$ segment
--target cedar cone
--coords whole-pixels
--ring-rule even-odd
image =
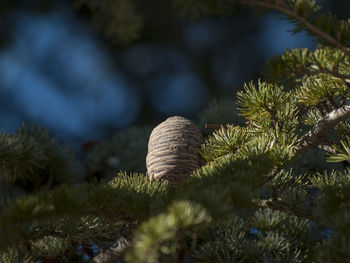
[[[170,185],[176,186],[185,181],[191,174],[195,170],[201,167],[204,163],[203,158],[200,154],[201,145],[203,142],[203,138],[199,129],[189,120],[185,118],[177,116],[169,118],[154,128],[150,136],[148,147],[148,153],[146,159],[146,163],[148,174],[148,176],[158,179],[169,181]]]

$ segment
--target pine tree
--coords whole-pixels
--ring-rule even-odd
[[[116,262],[121,259],[129,262],[350,262],[350,104],[350,24],[330,14],[324,14],[315,0],[176,0],[173,5],[184,14],[205,15],[230,15],[239,8],[252,7],[261,10],[276,10],[287,16],[295,25],[294,34],[304,30],[318,42],[316,50],[293,49],[271,59],[265,69],[266,79],[248,83],[237,95],[237,102],[213,104],[199,118],[198,123],[229,122],[206,137],[201,152],[206,162],[183,183],[175,188],[165,181],[153,180],[144,173],[149,128],[132,129],[119,134],[109,141],[95,144],[85,157],[84,162],[79,162],[72,149],[56,140],[46,129],[32,125],[24,125],[14,134],[0,133],[1,190],[0,234],[1,262],[82,262],[84,254],[90,255],[89,262]],[[235,106],[246,122],[239,126],[227,114]],[[98,5],[98,1],[85,2]],[[90,177],[82,182],[86,173]],[[99,249],[97,256],[94,247]]]

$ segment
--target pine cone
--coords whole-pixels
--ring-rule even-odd
[[[167,180],[171,185],[175,186],[186,180],[194,170],[198,169],[203,163],[203,159],[200,153],[201,145],[203,142],[203,138],[199,129],[189,120],[183,117],[175,116],[176,117],[171,117],[154,128],[150,136],[148,147],[148,152],[146,160],[147,171],[149,176],[155,179]]]

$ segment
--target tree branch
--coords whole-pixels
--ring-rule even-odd
[[[326,222],[320,217],[316,215],[314,215],[312,209],[306,210],[304,210],[300,208],[298,209],[289,207],[280,202],[272,202],[268,201],[267,203],[266,201],[266,207],[271,209],[281,211],[289,214],[293,214],[299,218],[304,218],[319,224],[322,225],[327,226],[330,228]]]
[[[318,148],[325,151],[326,152],[333,154],[336,154],[337,152],[336,150],[329,145],[325,144],[320,144],[316,147]]]
[[[330,44],[338,48],[344,52],[347,56],[350,56],[350,52],[349,49],[344,46],[338,41],[330,35],[311,24],[308,20],[303,17],[299,16],[295,11],[290,9],[286,6],[271,3],[252,0],[245,0],[241,1],[242,6],[243,5],[250,6],[262,7],[262,8],[274,10],[286,15],[287,16],[293,18],[302,24],[311,32],[312,32],[325,40]]]
[[[350,105],[345,105],[332,111],[323,117],[314,128],[307,133],[299,140],[300,144],[296,149],[294,154],[294,158],[296,158],[310,149],[318,146],[323,139],[323,138],[329,130],[333,128],[342,121],[350,117]]]
[[[318,148],[325,151],[326,152],[333,154],[337,154],[338,152],[333,148],[329,145],[325,144],[320,144],[316,147]],[[346,159],[348,160],[343,160],[346,161],[348,163],[350,163],[350,159]]]
[[[313,148],[318,147],[322,147],[323,138],[329,130],[333,128],[342,121],[350,117],[350,105],[345,105],[332,111],[324,116],[313,129],[306,133],[299,141],[299,146],[295,150],[292,160],[296,159],[304,153]],[[278,173],[282,167],[274,166],[270,171],[266,177],[266,179],[261,182],[260,186],[264,185],[275,177]],[[329,151],[333,150],[332,148],[327,146],[323,146],[323,150],[327,150]]]
[[[129,241],[124,237],[123,236],[119,236],[115,241],[112,246],[105,250],[101,252],[90,260],[89,263],[113,263],[118,262],[123,258],[124,254],[129,247],[130,245]]]

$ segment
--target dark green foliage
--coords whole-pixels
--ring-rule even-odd
[[[131,128],[117,134],[110,140],[98,143],[91,151],[89,151],[85,157],[85,161],[88,171],[92,176],[96,176],[100,179],[101,178],[108,180],[116,176],[117,173],[121,170],[128,172],[146,172],[145,160],[147,153],[148,140],[152,129],[148,127],[141,127],[139,128]]]
[[[211,105],[200,118],[199,124],[217,124],[219,128],[207,137],[202,147],[202,154],[207,163],[193,173],[190,179],[176,189],[163,182],[154,181],[142,173],[131,173],[145,171],[144,162],[150,129],[133,129],[120,133],[109,141],[99,143],[85,156],[83,165],[77,162],[70,148],[62,145],[44,129],[34,126],[24,126],[15,134],[0,134],[1,198],[0,227],[0,262],[82,262],[84,253],[93,258],[92,244],[96,244],[105,253],[121,235],[130,241],[117,258],[111,254],[110,262],[118,261],[122,257],[128,262],[341,262],[350,262],[350,172],[349,168],[350,150],[350,124],[349,85],[350,73],[349,28],[348,21],[342,21],[321,12],[316,1],[296,0],[204,0],[183,0],[173,2],[178,9],[196,15],[229,14],[241,7],[247,6],[280,11],[296,23],[295,33],[306,29],[319,43],[317,50],[298,49],[286,51],[283,55],[273,58],[266,69],[266,75],[272,83],[261,80],[244,85],[243,91],[238,93],[237,106],[224,102]],[[127,17],[135,11],[134,1],[97,2],[84,1],[98,18],[106,11],[108,20],[117,11],[116,20],[106,27],[107,32],[110,26],[126,39],[134,38],[137,19],[117,17],[121,14]],[[82,166],[87,168],[89,182],[72,183],[82,175]],[[237,116],[228,116],[237,110],[244,118],[244,122],[239,122]],[[123,29],[123,22],[131,23]]]
[[[176,9],[182,13],[182,15],[195,17],[196,18],[204,16],[213,15],[226,15],[232,13],[238,5],[236,4],[240,1],[224,0],[220,1],[210,0],[173,0],[173,3]]]
[[[309,262],[314,254],[315,245],[324,238],[320,235],[315,237],[314,231],[316,230],[308,220],[303,220],[285,213],[266,209],[259,210],[245,220],[243,218],[235,217],[217,223],[207,229],[201,236],[205,240],[199,247],[195,255],[199,262],[282,262]]]
[[[343,216],[344,213],[350,212],[350,205],[348,201],[350,197],[350,170],[348,169],[345,171],[333,171],[330,173],[319,173],[315,175],[312,181],[314,186],[320,189],[321,194],[318,200],[318,204],[320,211],[326,219],[333,221],[339,215]]]
[[[120,174],[107,185],[82,184],[78,186],[61,186],[49,191],[43,191],[34,195],[23,197],[9,203],[8,207],[4,209],[0,215],[1,228],[0,237],[0,248],[2,249],[19,244],[26,244],[31,240],[52,239],[52,243],[44,242],[45,249],[40,249],[40,257],[49,252],[52,258],[56,256],[47,250],[53,249],[57,255],[61,253],[63,249],[70,249],[72,254],[76,253],[76,244],[87,243],[93,239],[98,244],[113,237],[119,233],[125,232],[121,226],[134,224],[151,216],[154,212],[153,206],[156,202],[159,206],[167,191],[166,184],[152,181],[142,174]]]
[[[30,192],[44,187],[51,188],[58,184],[65,183],[71,184],[81,180],[82,174],[82,170],[71,147],[61,144],[56,138],[52,137],[46,129],[35,125],[24,125],[14,134],[0,134],[0,140],[1,148],[0,152],[1,160],[1,180],[19,186],[26,191]]]
[[[311,16],[302,12],[307,12],[307,10],[303,8],[299,8],[298,13],[301,17],[309,18],[311,24],[315,27],[319,29],[330,37],[331,37],[343,45],[347,47],[350,43],[350,25],[348,21],[339,20],[334,14],[330,13],[325,14],[323,13],[316,13],[310,12]],[[309,35],[314,36],[317,40],[319,42],[323,44],[328,44],[329,40],[323,38],[318,35],[310,30],[308,30]],[[305,30],[305,27],[299,21],[295,21],[296,26],[293,32],[296,33]],[[302,2],[307,2],[306,0]]]
[[[277,56],[270,60],[268,71],[273,78],[282,79],[286,77],[294,78],[298,81],[300,76],[306,78],[309,76],[323,74],[335,74],[339,78],[345,79],[349,74],[349,59],[342,51],[335,48],[327,47],[323,48],[317,48],[314,52],[304,48],[300,49],[295,49],[289,50],[280,56]]]
[[[90,11],[92,15],[92,23],[95,28],[103,32],[104,35],[113,41],[114,44],[125,45],[139,37],[141,31],[143,26],[142,19],[142,15],[138,12],[136,3],[132,0],[98,1],[100,0],[74,0],[73,2],[76,8],[87,7]]]
[[[199,117],[198,126],[204,135],[208,135],[213,133],[217,129],[221,126],[225,127],[227,125],[240,125],[244,124],[244,119],[238,115],[239,113],[233,101],[234,98],[230,99],[227,98],[217,101],[216,100],[212,102],[199,114],[198,119]]]

